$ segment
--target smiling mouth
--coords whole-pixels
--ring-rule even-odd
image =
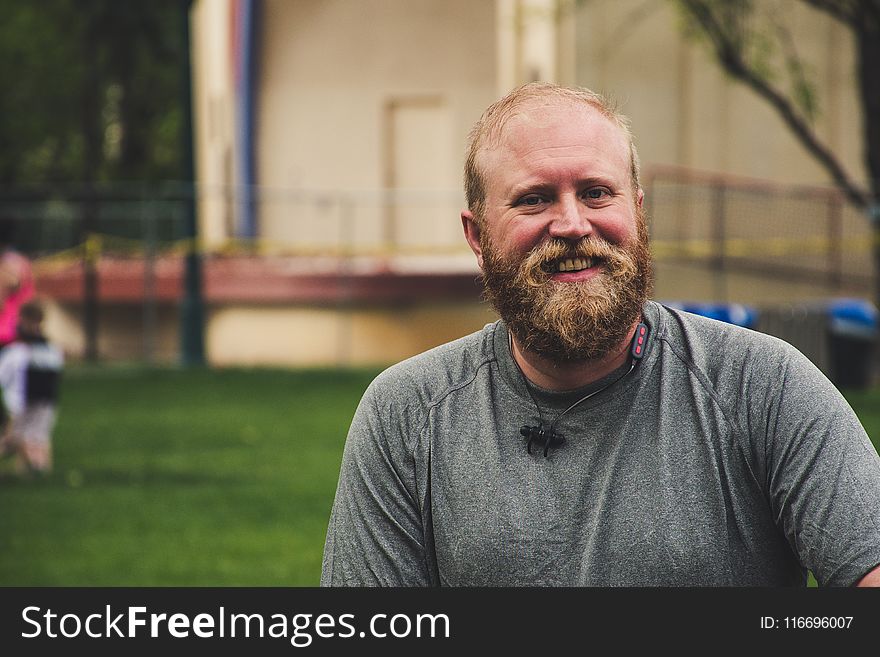
[[[584,270],[600,264],[600,259],[591,257],[580,257],[576,258],[563,258],[546,263],[541,267],[545,272],[550,274],[566,272],[575,272]]]

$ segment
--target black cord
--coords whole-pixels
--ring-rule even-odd
[[[523,425],[520,430],[521,435],[528,438],[527,450],[530,455],[533,441],[544,444],[543,456],[547,458],[551,445],[562,445],[565,441],[564,435],[556,432],[556,426],[563,416],[588,399],[606,390],[620,381],[631,373],[644,355],[644,348],[647,341],[648,327],[643,323],[638,323],[630,348],[630,368],[612,381],[597,390],[590,392],[573,403],[554,418],[546,429],[541,408],[532,392],[530,384],[515,357],[513,351],[512,335],[508,332],[510,355],[523,380],[527,392],[537,410],[539,418],[539,427]]]

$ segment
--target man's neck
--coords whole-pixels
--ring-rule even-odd
[[[522,348],[511,333],[511,350],[512,356],[527,379],[536,386],[553,391],[566,391],[584,387],[608,375],[625,364],[629,357],[630,347],[635,330],[635,322],[628,330],[624,339],[603,358],[596,360],[561,363],[548,359]]]

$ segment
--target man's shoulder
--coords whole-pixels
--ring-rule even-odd
[[[393,365],[379,374],[369,387],[375,392],[392,393],[398,396],[416,396],[425,404],[444,395],[451,390],[464,386],[475,378],[484,367],[495,360],[494,337],[500,322],[493,322],[468,335],[430,349]]]
[[[658,309],[660,320],[661,336],[672,343],[685,347],[689,345],[698,346],[714,351],[718,346],[735,347],[755,347],[785,352],[795,349],[792,345],[774,336],[760,332],[741,324],[716,319],[653,301],[652,305]]]
[[[795,347],[781,339],[740,325],[703,316],[665,305],[655,303],[658,313],[658,339],[693,369],[701,371],[714,381],[726,373],[748,371],[767,373],[778,372],[792,364],[810,366],[809,361]]]

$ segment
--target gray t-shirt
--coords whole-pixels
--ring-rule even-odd
[[[536,406],[509,352],[507,331],[503,322],[395,365],[378,376],[365,392],[350,428],[326,541],[321,582],[323,586],[572,586],[805,585],[808,568],[822,585],[851,585],[880,561],[880,459],[851,408],[831,383],[797,350],[776,338],[648,302],[642,319],[651,328],[645,356],[632,372],[565,414],[556,426],[567,441],[544,456],[539,445],[529,455],[520,427],[539,423]],[[533,391],[547,422],[589,391],[585,389],[564,393]],[[599,390],[620,372],[592,385]]]

